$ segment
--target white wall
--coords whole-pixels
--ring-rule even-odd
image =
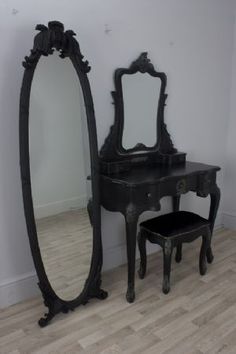
[[[18,138],[18,111],[20,87],[23,73],[21,62],[24,56],[29,54],[35,33],[34,28],[37,23],[45,24],[50,20],[56,19],[62,21],[67,29],[71,28],[76,32],[82,51],[93,67],[89,77],[94,98],[98,133],[99,146],[101,146],[113,121],[114,114],[110,92],[113,88],[112,75],[117,67],[129,65],[142,51],[147,51],[156,68],[167,73],[169,97],[167,103],[166,120],[174,142],[178,149],[188,153],[188,159],[224,166],[224,153],[228,117],[233,33],[233,0],[146,0],[128,0],[124,1],[110,0],[31,1],[27,0],[17,1],[4,0],[0,4],[0,26],[1,40],[0,63],[0,195],[0,300],[2,306],[17,301],[34,292],[36,287],[33,280],[34,269],[29,248],[23,211],[19,165]],[[105,269],[126,260],[124,241],[124,225],[122,216],[102,210],[103,226],[104,259]],[[186,196],[184,204],[206,215],[209,202]],[[165,199],[163,211],[169,209],[169,202]],[[219,177],[219,185],[222,186],[222,172]]]
[[[232,64],[232,86],[231,90],[230,113],[230,117],[228,129],[228,133],[226,153],[225,174],[224,180],[223,199],[223,215],[224,225],[229,228],[236,229],[236,190],[235,186],[236,178],[236,64],[236,23],[235,21],[234,30],[234,48]],[[235,7],[235,16],[236,14],[236,5]]]

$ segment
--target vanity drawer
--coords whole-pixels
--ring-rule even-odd
[[[178,194],[182,194],[186,193],[189,189],[189,184],[186,178],[182,178],[178,180],[177,181],[175,185],[175,192]]]
[[[159,210],[156,208],[159,208],[159,197],[160,199],[159,190],[159,186],[157,185],[151,186],[153,185],[148,185],[150,186],[145,186],[138,188],[134,191],[133,197],[132,199],[136,201],[134,202],[138,202],[142,205],[146,207],[148,207],[149,211],[151,209]]]
[[[216,184],[216,173],[214,172],[209,172],[201,174],[198,176],[197,187],[197,192],[198,196],[206,197],[210,192],[211,187]]]
[[[172,195],[174,196],[184,194],[188,192],[196,189],[197,185],[197,176],[192,176],[182,177],[176,178],[172,180],[167,181],[163,181],[160,186],[160,197],[162,197],[168,195]]]
[[[176,195],[179,195],[184,194],[195,189],[197,185],[197,176],[193,175],[194,176],[189,176],[181,178],[178,178],[175,182],[174,191]]]

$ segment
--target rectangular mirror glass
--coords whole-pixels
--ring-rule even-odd
[[[145,74],[138,72],[131,75],[122,75],[122,84],[124,107],[124,124],[122,142],[123,149],[132,149],[138,144],[142,144],[146,147],[152,147],[157,144],[158,136],[158,127],[157,129],[158,122],[157,117],[158,107],[158,103],[160,95],[161,85],[161,81],[158,77],[154,77],[145,72]]]

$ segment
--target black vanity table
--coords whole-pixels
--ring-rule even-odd
[[[166,84],[166,75],[160,72],[156,72],[146,53],[142,53],[138,59],[132,63],[128,69],[124,68],[115,70],[114,81],[116,91],[112,92],[115,106],[115,121],[105,142],[100,152],[100,168],[101,172],[100,179],[101,203],[104,208],[110,211],[120,212],[124,215],[126,226],[126,231],[128,266],[128,287],[126,297],[128,302],[133,302],[135,298],[134,284],[137,225],[140,214],[147,210],[160,211],[160,199],[165,196],[172,196],[174,212],[179,210],[180,196],[190,191],[195,192],[198,197],[206,197],[210,195],[211,200],[209,216],[212,232],[220,200],[220,191],[216,183],[216,174],[220,167],[186,161],[186,154],[178,152],[174,147],[164,121],[164,107],[167,96],[165,92]],[[145,144],[139,142],[133,147],[125,149],[123,135],[126,128],[125,124],[126,112],[130,112],[129,107],[125,108],[124,99],[124,85],[123,78],[127,75],[131,80],[136,72],[160,80],[157,114],[155,118],[156,123],[156,141],[154,145],[149,147]],[[214,258],[210,247],[207,252],[207,260],[210,264]],[[137,125],[140,120],[136,115],[134,120]],[[150,92],[150,87],[146,87],[143,92]],[[137,82],[133,86],[134,91],[137,86]],[[135,125],[132,134],[137,131]]]
[[[145,166],[134,168],[128,172],[111,175],[101,174],[101,201],[104,208],[111,211],[119,211],[124,215],[126,224],[127,253],[128,259],[128,281],[127,300],[133,303],[135,296],[134,287],[136,242],[137,226],[139,215],[146,210],[160,211],[160,199],[165,196],[173,196],[173,208],[176,212],[179,208],[180,196],[190,191],[196,192],[199,197],[207,197],[210,193],[211,201],[209,217],[211,223],[211,232],[213,229],[214,223],[218,208],[220,197],[220,191],[216,183],[216,172],[221,168],[217,167],[188,161],[185,163],[170,167],[162,166],[155,166],[149,167]],[[207,261],[212,262],[213,256],[210,248],[207,254]]]

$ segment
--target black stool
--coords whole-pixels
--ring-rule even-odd
[[[164,262],[163,269],[163,293],[167,294],[170,290],[170,276],[172,251],[177,246],[176,261],[180,263],[182,256],[182,243],[187,242],[191,242],[201,236],[202,236],[202,243],[199,260],[199,270],[201,275],[205,274],[207,269],[206,260],[206,252],[210,245],[211,239],[210,222],[198,215],[191,212],[183,211],[178,211],[150,219],[141,223],[140,226],[140,231],[138,237],[138,242],[140,254],[140,268],[138,272],[141,279],[144,278],[146,271],[146,264],[147,260],[146,253],[146,242],[147,238],[151,243],[159,244],[163,250],[163,258]]]

